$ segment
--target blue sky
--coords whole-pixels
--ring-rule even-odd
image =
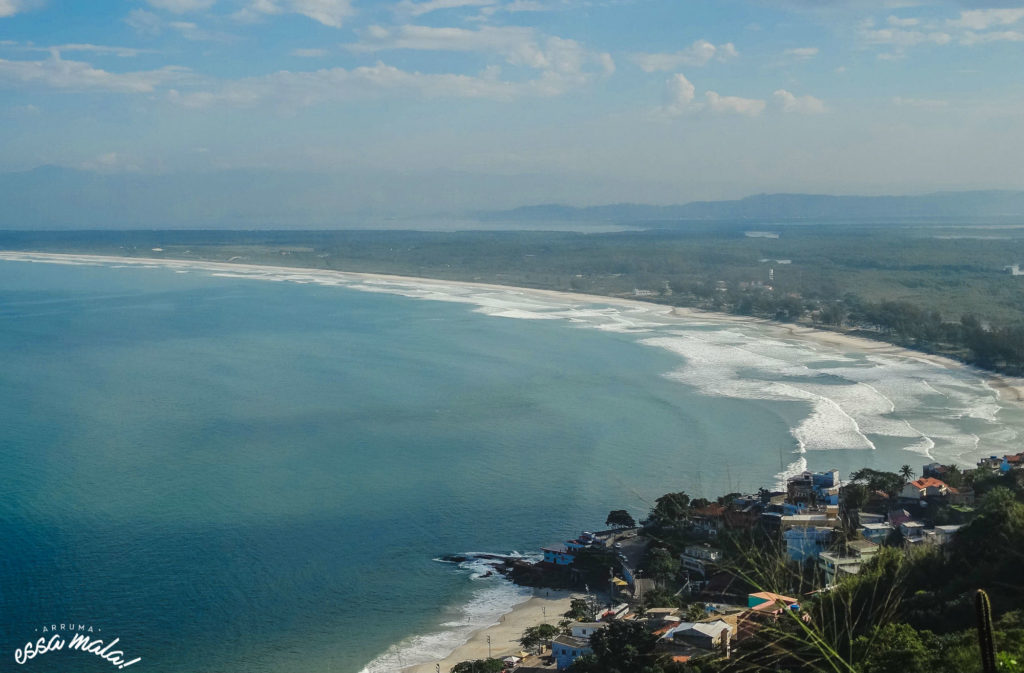
[[[55,165],[107,173],[179,174],[242,169],[359,176],[360,192],[385,194],[397,209],[502,206],[555,201],[583,204],[629,201],[660,203],[736,197],[758,192],[917,193],[943,189],[1024,188],[1024,8],[1011,3],[772,0],[396,0],[0,0],[0,173]],[[402,200],[409,184],[439,185]]]

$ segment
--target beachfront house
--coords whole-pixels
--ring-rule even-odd
[[[575,554],[566,545],[557,545],[555,546],[542,548],[543,556],[543,562],[559,566],[569,566],[575,561]]]
[[[565,670],[577,659],[587,654],[593,653],[590,643],[590,637],[599,630],[606,627],[608,623],[594,622],[574,622],[569,625],[570,635],[559,635],[551,641],[551,648],[558,670]]]
[[[551,641],[551,649],[558,670],[566,670],[574,662],[582,656],[593,653],[589,642],[589,638],[578,638],[568,635],[559,635]]]

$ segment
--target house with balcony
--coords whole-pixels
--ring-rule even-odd
[[[827,583],[831,584],[844,575],[855,575],[859,573],[863,564],[878,552],[879,545],[866,540],[855,540],[845,543],[846,551],[824,552],[818,556],[818,565],[825,574]]]
[[[701,545],[688,545],[680,556],[680,561],[683,568],[689,571],[697,573],[703,577],[707,577],[709,573],[718,563],[721,559],[721,550],[706,544]]]

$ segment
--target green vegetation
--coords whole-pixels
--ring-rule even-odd
[[[450,673],[499,673],[506,667],[501,659],[491,659],[485,659],[460,662],[450,669]]]
[[[523,633],[519,641],[525,651],[541,651],[559,632],[558,628],[550,624],[544,624],[527,628]]]
[[[636,523],[632,516],[625,510],[612,510],[606,519],[605,524],[611,526],[627,528],[631,528],[636,526]]]

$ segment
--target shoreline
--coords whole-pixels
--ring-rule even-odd
[[[785,339],[809,342],[834,348],[843,348],[870,355],[875,354],[909,358],[948,369],[961,369],[973,372],[983,379],[1001,401],[1024,408],[1024,378],[1009,376],[981,369],[948,357],[917,351],[887,342],[799,324],[780,323],[764,318],[741,316],[687,307],[677,307],[634,299],[467,281],[301,267],[264,265],[170,258],[125,257],[118,256],[24,251],[0,251],[0,260],[73,264],[125,264],[139,266],[158,266],[175,269],[198,269],[226,273],[242,270],[257,273],[287,273],[304,274],[313,277],[413,285],[426,289],[456,288],[499,291],[586,304],[608,304],[670,318],[708,320],[724,323],[760,326]]]
[[[518,641],[525,629],[544,623],[555,625],[569,609],[572,598],[583,595],[568,590],[534,589],[533,596],[527,600],[517,604],[508,612],[501,615],[498,622],[483,627],[471,633],[466,641],[458,646],[440,660],[407,666],[399,670],[405,673],[436,673],[438,664],[442,673],[447,673],[455,664],[469,660],[486,659],[490,648],[491,657],[498,659],[511,655],[518,655],[522,648]]]
[[[555,300],[571,311],[595,313],[591,307],[615,306],[623,313],[605,327],[609,329],[626,327],[631,330],[656,321],[661,325],[689,321],[713,325],[753,325],[771,337],[814,345],[861,354],[903,358],[946,369],[971,372],[980,379],[976,385],[986,385],[1001,402],[1018,407],[1024,406],[1024,380],[988,372],[948,358],[916,351],[882,341],[796,324],[779,323],[767,319],[721,313],[686,307],[676,307],[634,299],[462,281],[332,270],[191,260],[7,251],[0,251],[0,261],[19,261],[39,263],[167,269],[180,273],[200,271],[223,277],[313,283],[353,290],[383,292],[424,299],[471,303],[483,312],[496,311],[500,301],[479,303],[478,298],[492,299],[488,291],[523,300],[487,315],[508,316],[537,308],[555,308],[544,304],[543,299]],[[531,597],[512,606],[494,623],[460,631],[456,637],[466,639],[443,658],[401,667],[402,673],[435,673],[439,664],[443,673],[461,661],[486,658],[488,654],[487,637],[491,638],[491,655],[497,658],[520,652],[518,641],[524,629],[545,622],[556,624],[569,606],[571,592],[550,590],[551,597],[542,596],[546,590],[534,590]],[[478,295],[457,292],[459,288],[476,291]],[[555,317],[568,320],[565,308]],[[453,636],[445,646],[457,641]]]

